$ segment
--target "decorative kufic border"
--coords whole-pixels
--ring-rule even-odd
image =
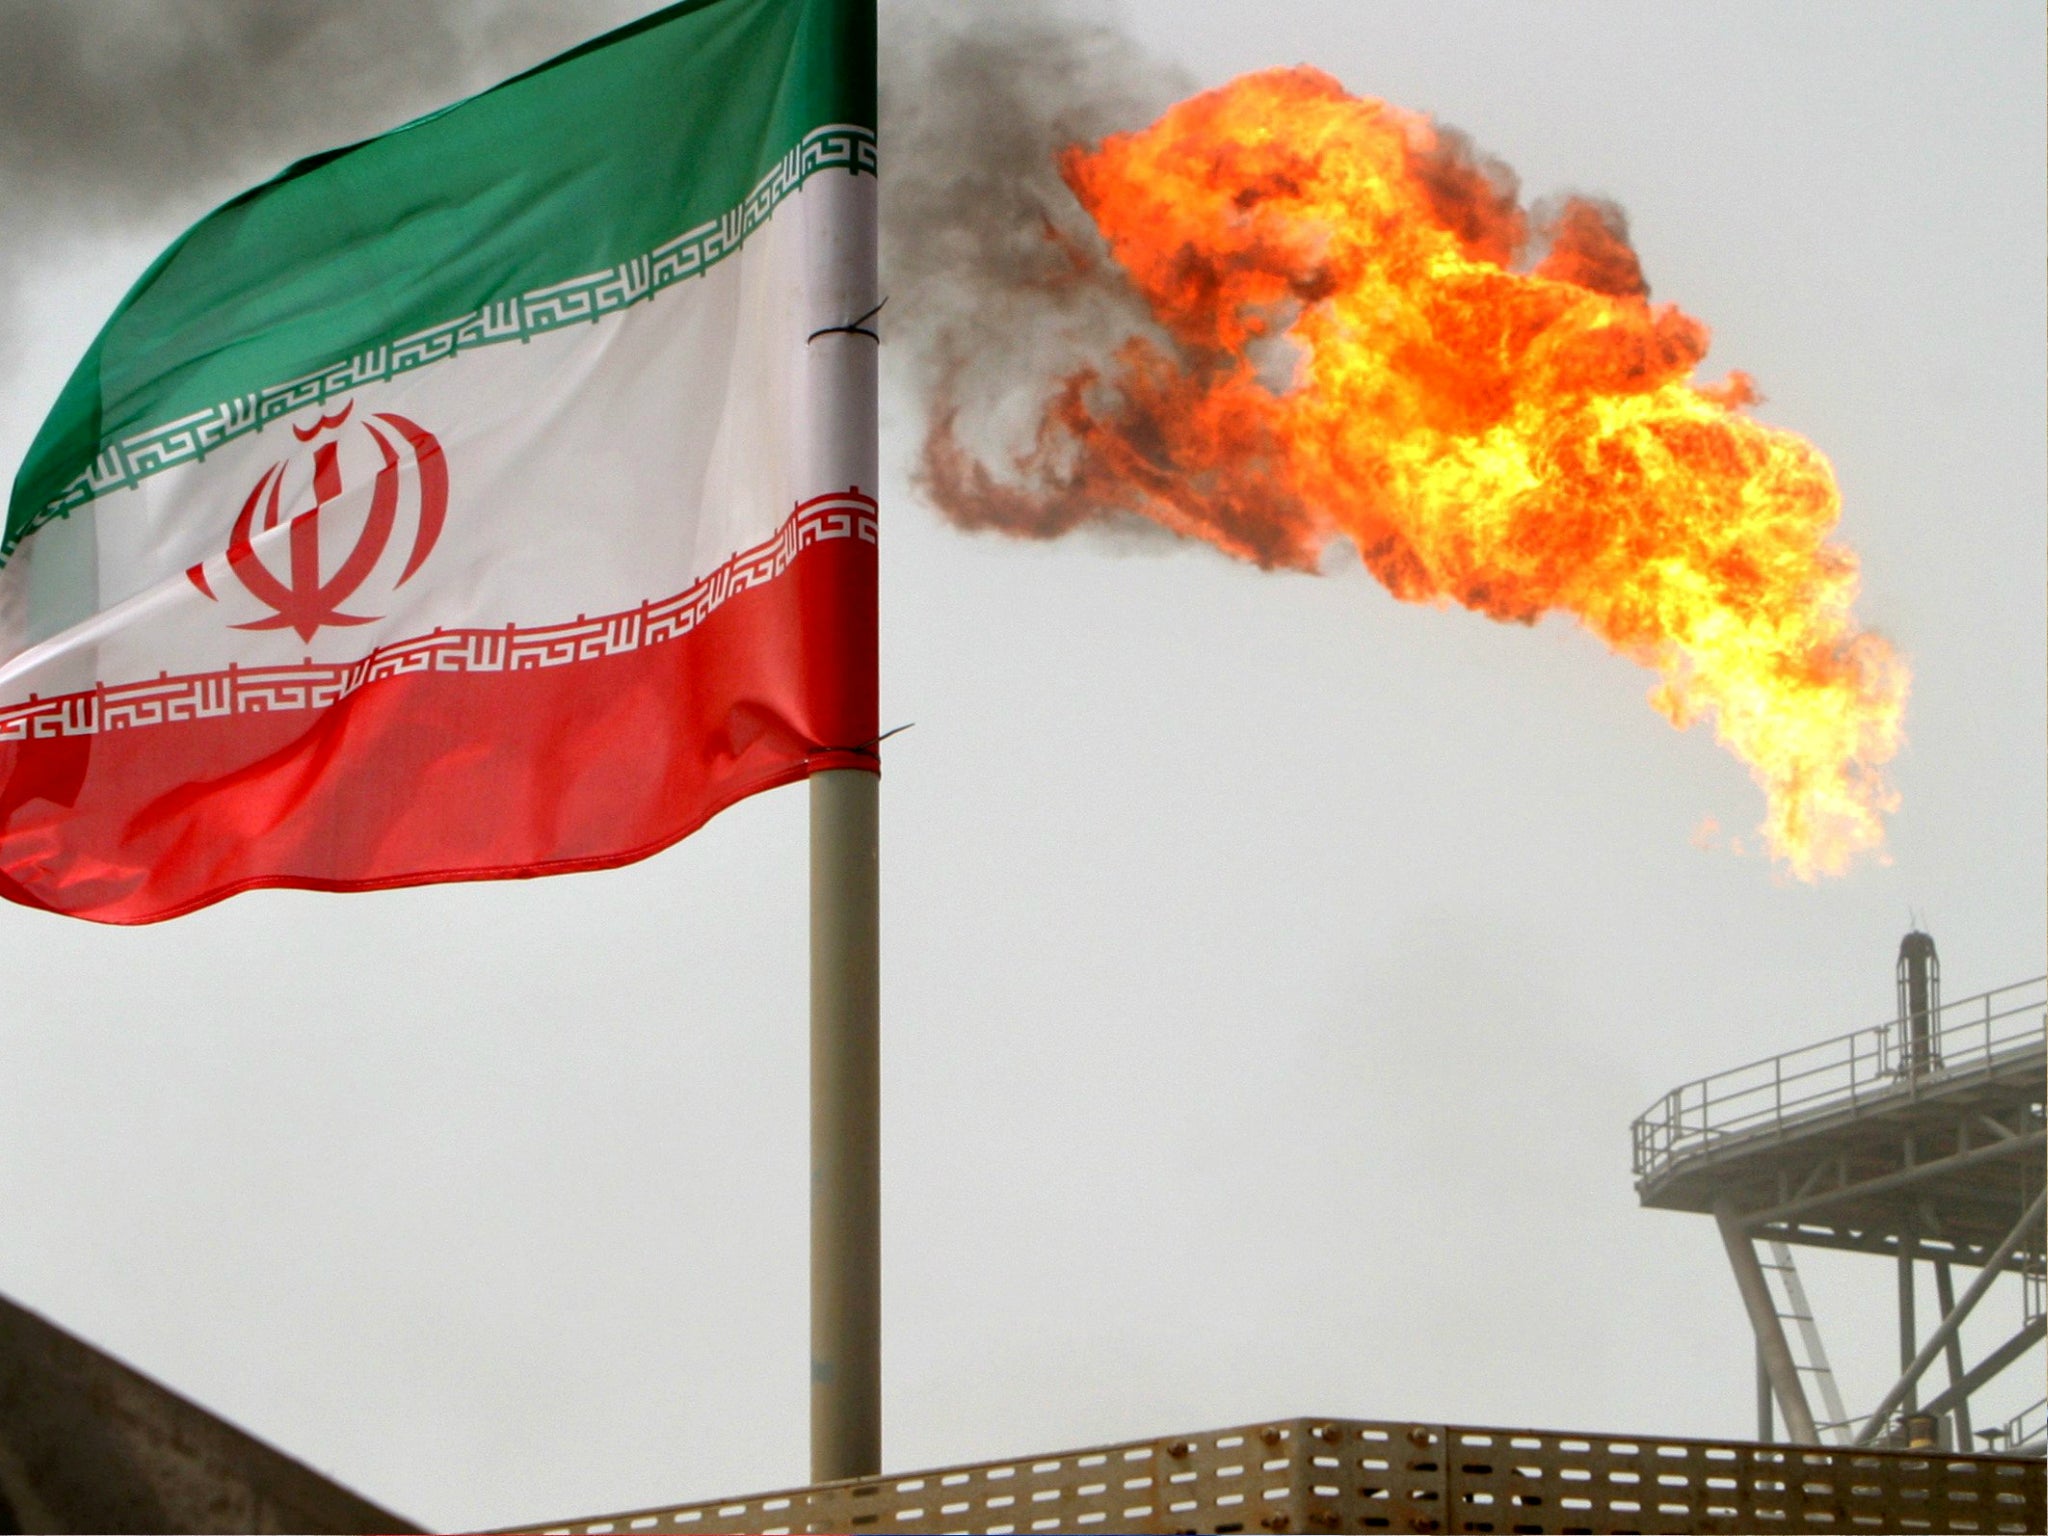
[[[873,497],[854,489],[801,502],[771,538],[734,556],[679,594],[615,613],[543,626],[445,630],[377,648],[355,662],[243,667],[122,684],[100,684],[90,690],[0,708],[0,744],[85,735],[215,717],[324,708],[372,682],[421,673],[512,672],[575,664],[654,646],[687,635],[730,598],[782,576],[801,553],[816,544],[848,538],[877,543],[877,506]]]
[[[251,392],[103,446],[91,465],[39,511],[20,538],[102,494],[129,488],[165,468],[200,459],[223,443],[261,429],[266,423],[355,390],[486,345],[525,340],[568,325],[596,321],[705,271],[734,252],[811,174],[834,169],[877,174],[876,136],[867,128],[843,124],[814,128],[786,153],[737,206],[616,267],[484,304],[478,309],[295,379]],[[0,548],[1,559],[20,543],[18,537]]]

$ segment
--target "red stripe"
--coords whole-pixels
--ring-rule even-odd
[[[824,768],[876,766],[859,748],[875,738],[875,546],[858,539],[837,539],[812,545],[778,578],[733,596],[682,638],[577,664],[514,672],[411,674],[374,681],[324,710],[242,714],[0,745],[0,898],[111,924],[155,922],[264,885],[353,891],[448,880],[507,878],[616,866],[659,852],[737,800]]]

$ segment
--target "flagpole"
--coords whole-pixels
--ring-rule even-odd
[[[810,778],[811,942],[811,1476],[815,1483],[877,1474],[881,1464],[880,1355],[878,865],[878,776],[844,769],[817,773]]]
[[[810,1361],[811,1480],[821,1482],[876,1475],[881,1469],[880,1291],[880,1169],[878,773],[871,768],[837,767],[810,776],[810,1048],[811,1052]],[[873,174],[826,172],[805,187],[813,318],[809,338],[811,470],[814,490],[858,489],[873,496],[878,475],[876,178]],[[845,621],[870,633],[835,637],[843,656],[874,657],[872,592],[853,604]],[[832,745],[872,751],[874,743],[848,740]],[[873,734],[871,718],[853,734]],[[874,698],[872,676],[861,693]]]

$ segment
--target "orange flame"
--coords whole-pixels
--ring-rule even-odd
[[[1333,79],[1306,67],[1254,74],[1175,106],[1150,128],[1064,153],[1060,170],[1165,338],[1128,338],[1108,365],[1067,376],[1045,403],[1035,441],[1001,481],[960,442],[951,408],[936,413],[922,463],[925,487],[956,521],[1044,537],[1099,517],[1131,512],[1262,566],[1314,570],[1327,543],[1345,536],[1388,590],[1405,601],[1456,602],[1497,620],[1530,623],[1558,609],[1661,678],[1650,701],[1680,729],[1706,719],[1765,791],[1767,846],[1800,879],[1843,872],[1858,853],[1882,853],[1884,814],[1897,806],[1879,771],[1898,749],[1908,670],[1886,641],[1855,624],[1856,556],[1826,539],[1841,510],[1829,462],[1811,443],[1743,414],[1757,396],[1741,373],[1715,386],[1688,382],[1707,350],[1707,328],[1672,305],[1653,305],[1618,209],[1577,198],[1537,225],[1546,253],[1530,271],[1513,268],[1532,236],[1510,175],[1422,116],[1346,93]]]

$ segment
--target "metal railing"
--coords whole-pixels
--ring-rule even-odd
[[[2007,1449],[2016,1452],[2048,1439],[2048,1397],[2044,1397],[2008,1420],[2003,1430]]]
[[[719,1532],[790,1533],[1265,1532],[2029,1532],[2043,1529],[2043,1462],[2016,1457],[1348,1420],[1291,1419],[1177,1437],[1117,1444],[526,1527],[567,1536],[706,1536]]]
[[[2039,1045],[2048,1015],[2048,976],[2035,978],[1942,1005],[1924,1044],[1911,1041],[1897,1019],[1703,1078],[1672,1090],[1633,1123],[1633,1167],[1638,1179],[1662,1173],[1676,1161],[1709,1149],[1730,1137],[1786,1127],[1789,1122],[1878,1100],[1916,1094],[1925,1084],[1990,1065],[2001,1056]]]

